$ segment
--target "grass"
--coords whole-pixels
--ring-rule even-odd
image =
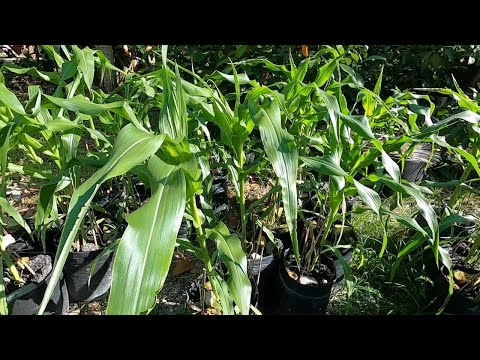
[[[435,312],[436,309],[427,309],[431,303],[430,298],[431,282],[424,270],[421,254],[408,256],[400,265],[393,280],[389,281],[390,271],[399,250],[409,238],[409,230],[403,225],[391,218],[388,223],[387,234],[389,240],[386,252],[382,258],[377,257],[381,247],[383,234],[379,218],[373,213],[369,211],[358,215],[352,215],[352,223],[358,240],[352,258],[351,264],[353,283],[353,291],[351,297],[347,296],[346,286],[332,299],[329,314],[351,314],[355,315],[378,314],[418,314]],[[394,212],[409,217],[414,216],[417,211],[415,200],[406,198],[402,207],[397,207]],[[387,206],[395,203],[395,199],[391,198],[386,201]]]

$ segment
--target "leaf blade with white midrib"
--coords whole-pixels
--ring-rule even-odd
[[[249,110],[253,120],[258,124],[262,141],[271,164],[282,188],[282,198],[284,205],[284,210],[287,223],[289,229],[296,258],[299,260],[300,258],[296,227],[297,217],[297,195],[296,182],[298,167],[298,152],[295,145],[294,137],[281,127],[281,119],[280,110],[275,100],[265,105],[259,106],[253,101],[256,99],[250,99],[248,104]]]
[[[94,58],[92,50],[87,47],[83,49],[77,48],[79,47],[73,44],[72,48],[78,61],[78,67],[82,73],[86,84],[88,89],[91,91],[94,78],[94,69],[95,71],[94,62]]]
[[[341,167],[337,165],[333,158],[330,156],[324,156],[322,157],[301,157],[301,160],[310,167],[322,175],[337,176],[348,176],[348,173],[344,171]]]
[[[175,167],[162,162],[158,157],[153,156],[148,165],[149,170],[158,182],[151,198],[141,208],[130,214],[127,220],[129,224],[120,242],[114,262],[112,274],[112,285],[106,314],[140,314],[149,310],[154,304],[156,295],[163,285],[169,269],[176,241],[177,234],[180,227],[185,207],[186,193],[185,177],[182,170],[174,171]],[[146,221],[150,226],[145,226]]]
[[[31,235],[31,230],[27,223],[23,218],[17,211],[5,198],[1,197],[0,198],[0,208],[4,211],[16,221],[20,226],[26,230],[29,235]],[[1,223],[1,218],[0,221]]]
[[[242,249],[240,239],[234,235],[230,235],[228,228],[223,223],[219,223],[215,229],[206,229],[206,234],[212,239],[216,240],[218,244],[218,249],[220,258],[228,268],[229,274],[227,281],[229,291],[233,299],[239,308],[241,314],[248,315],[250,307],[251,289],[251,285],[247,275],[247,261],[246,256]]]
[[[67,216],[58,247],[51,279],[46,290],[40,307],[39,314],[43,314],[47,304],[59,279],[68,254],[84,217],[92,200],[101,184],[105,181],[113,177],[118,176],[128,171],[136,165],[147,159],[156,152],[163,142],[164,135],[160,135],[156,136],[138,129],[134,125],[129,124],[120,131],[111,154],[106,164],[79,187],[75,191],[71,198]]]
[[[26,114],[24,109],[22,105],[15,95],[11,91],[7,89],[3,83],[0,83],[0,104],[2,103],[11,110],[20,114],[24,115]]]

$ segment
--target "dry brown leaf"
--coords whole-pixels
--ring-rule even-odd
[[[183,258],[185,259],[180,260],[175,266],[174,270],[172,272],[172,276],[177,276],[181,274],[191,270],[194,266],[195,264],[195,260],[193,259]]]
[[[304,57],[308,57],[309,55],[309,46],[307,45],[301,45],[301,50],[302,54]]]
[[[206,308],[204,314],[207,315],[220,315],[220,313],[217,309],[213,308]]]
[[[289,270],[287,272],[290,277],[295,280],[299,279],[298,278],[298,275],[294,272]]]
[[[459,270],[455,270],[454,272],[454,276],[455,280],[462,283],[468,281],[466,276],[465,272]]]

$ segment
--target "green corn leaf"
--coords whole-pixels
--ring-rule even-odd
[[[29,235],[31,235],[31,230],[27,223],[22,217],[15,209],[5,198],[1,197],[0,198],[0,208],[4,211],[10,216],[22,227],[26,230]]]
[[[337,59],[333,59],[320,67],[316,77],[315,82],[316,83],[318,87],[322,87],[328,80],[331,77],[337,66]]]
[[[40,71],[34,67],[26,68],[20,67],[16,65],[12,64],[4,64],[3,67],[7,70],[16,74],[22,75],[27,74],[35,77],[39,77],[44,80],[57,84],[59,83],[61,79],[57,72],[48,72]]]
[[[378,96],[380,96],[380,94],[382,83],[383,74],[384,66],[382,66],[380,73],[374,88],[374,93]]]
[[[287,224],[289,229],[296,258],[298,262],[300,258],[297,236],[297,195],[296,182],[298,167],[298,152],[295,145],[294,137],[281,127],[281,119],[280,110],[277,103],[272,101],[259,107],[254,98],[250,98],[248,102],[250,113],[254,121],[258,124],[263,145],[277,177],[282,188],[282,197]]]
[[[179,74],[178,65],[175,69],[175,87],[173,88],[172,83],[168,74],[168,69],[164,58],[164,67],[162,72],[163,102],[160,113],[159,124],[159,132],[167,135],[172,141],[179,142],[185,138],[187,133],[187,113],[185,99],[181,79]],[[161,56],[166,56],[166,50],[165,53]]]
[[[214,275],[210,277],[214,284],[215,289],[217,289],[221,306],[222,306],[222,311],[223,315],[234,315],[233,299],[229,292],[228,285],[226,281],[221,278],[219,274],[215,272]]]
[[[46,306],[61,275],[67,256],[71,249],[73,243],[91,202],[101,184],[108,179],[124,174],[136,165],[147,159],[155,153],[161,145],[164,139],[164,135],[156,136],[135,128],[131,123],[122,129],[119,133],[115,144],[106,164],[79,187],[75,191],[71,198],[67,216],[61,236],[55,260],[54,268],[52,272],[52,276],[45,293],[40,307],[39,314],[43,314]]]
[[[0,104],[2,104],[9,108],[11,110],[19,114],[25,115],[26,114],[24,109],[22,105],[15,95],[9,90],[7,89],[3,83],[0,83]]]
[[[90,91],[92,90],[92,86],[94,78],[94,73],[95,69],[94,62],[94,57],[93,52],[90,48],[86,47],[82,49],[75,45],[72,45],[72,49],[78,62],[78,69],[82,72],[85,83]]]
[[[78,61],[75,59],[63,63],[61,69],[61,80],[65,81],[69,79],[75,75],[77,71],[78,67]]]
[[[380,211],[382,215],[386,215],[391,216],[404,225],[426,236],[427,234],[425,231],[418,223],[414,218],[408,218],[383,208],[381,208]]]
[[[396,182],[400,183],[401,179],[401,174],[399,166],[398,166],[384,150],[380,148],[382,155],[382,162],[384,167],[387,172]]]
[[[128,119],[138,128],[143,129],[143,126],[141,125],[131,107],[125,101],[118,101],[110,103],[106,103],[100,104],[92,102],[83,95],[77,95],[69,99],[60,98],[43,94],[44,98],[58,106],[62,107],[70,111],[77,112],[91,116],[95,116],[107,111],[111,111]]]
[[[358,116],[354,115],[348,115],[341,113],[339,113],[340,118],[344,123],[358,134],[364,138],[371,140],[375,138],[370,127],[369,121],[368,121],[367,117],[362,115]]]
[[[217,70],[216,70],[208,77],[217,80],[226,80],[231,83],[235,84],[236,83],[235,76],[233,75],[223,73]],[[247,74],[243,73],[239,74],[237,74],[238,82],[239,85],[244,85],[249,83],[250,81]]]
[[[175,170],[175,166],[168,165],[155,156],[149,160],[148,169],[154,179],[151,181],[153,194],[146,204],[127,217],[128,226],[120,242],[114,261],[112,276],[112,285],[107,308],[107,314],[143,314],[153,307],[156,295],[162,287],[168,273],[173,254],[177,236],[181,223],[185,207],[186,195],[186,188],[185,177],[182,170]]]
[[[216,239],[220,258],[228,268],[229,274],[227,281],[229,291],[232,297],[239,308],[242,315],[248,315],[250,306],[251,290],[251,285],[247,275],[247,261],[246,256],[242,249],[240,239],[234,235],[230,235],[228,229],[224,224],[220,222],[215,229],[206,229],[207,236],[213,240]]]
[[[356,187],[359,195],[363,202],[369,206],[377,215],[380,215],[381,201],[380,196],[373,190],[363,185],[359,182],[358,181],[353,179],[354,186]]]
[[[411,137],[420,140],[425,138],[433,134],[438,133],[438,131],[451,125],[459,120],[463,120],[473,124],[476,124],[480,122],[480,115],[476,114],[471,111],[468,110],[455,114],[432,125],[427,127],[420,132]]]
[[[325,156],[321,157],[301,157],[302,162],[303,162],[316,171],[321,175],[340,176],[348,176],[348,173],[343,170],[334,160],[331,156]]]
[[[433,240],[434,240],[433,247],[436,262],[438,263],[439,234],[439,227],[436,214],[433,208],[427,200],[419,190],[394,181],[383,176],[381,179],[386,185],[397,192],[408,195],[412,196],[415,200],[422,216],[423,216],[427,223],[431,231],[431,235]]]
[[[50,58],[50,59],[54,60],[59,68],[63,64],[65,60],[56,52],[54,46],[50,45],[41,45],[41,47],[47,54]]]

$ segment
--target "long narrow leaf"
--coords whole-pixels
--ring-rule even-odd
[[[247,261],[246,256],[242,249],[241,243],[237,236],[229,234],[227,227],[223,223],[219,223],[216,229],[206,229],[207,236],[217,241],[220,259],[225,263],[229,271],[229,276],[227,280],[229,291],[236,304],[240,309],[241,314],[248,315],[250,306],[251,290],[251,285],[247,275]]]
[[[77,45],[72,45],[72,49],[74,52],[78,62],[78,67],[82,73],[86,84],[88,89],[91,91],[94,78],[94,70],[95,72],[93,51],[87,47],[83,49],[79,49]]]
[[[107,309],[107,314],[141,314],[149,310],[154,304],[156,295],[163,285],[169,269],[172,258],[178,231],[180,227],[185,207],[186,195],[186,188],[185,177],[182,170],[174,171],[175,167],[162,162],[158,157],[154,156],[149,160],[148,169],[155,181],[153,185],[153,194],[147,203],[128,217],[128,226],[120,242],[113,265],[112,286]]]
[[[20,114],[24,115],[25,111],[22,105],[15,95],[9,90],[7,89],[3,83],[0,83],[0,104],[3,104],[2,103],[6,106],[11,110]]]
[[[297,236],[297,195],[296,182],[298,167],[298,152],[295,145],[293,136],[281,127],[281,119],[280,110],[276,102],[272,101],[260,107],[253,101],[256,99],[250,99],[248,106],[253,120],[258,124],[263,145],[277,177],[282,188],[282,196],[287,224],[289,229],[295,254],[298,262],[300,257]]]
[[[5,198],[1,197],[0,198],[0,208],[6,212],[9,215],[21,226],[27,231],[27,233],[31,235],[31,230],[27,223],[22,217],[15,209]]]
[[[83,219],[94,196],[102,183],[110,178],[121,175],[128,171],[136,165],[147,159],[156,152],[163,142],[164,135],[155,136],[137,129],[131,123],[120,131],[116,142],[106,165],[99,170],[80,186],[76,190],[72,196],[70,203],[67,217],[64,226],[56,255],[52,276],[45,293],[40,307],[39,314],[43,314],[46,306],[60,277],[65,262]]]

